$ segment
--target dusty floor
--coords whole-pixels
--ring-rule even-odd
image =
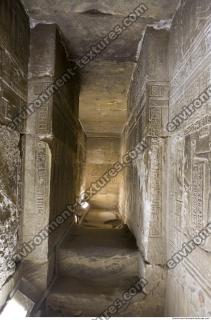
[[[47,300],[46,309],[46,316],[99,316],[117,299],[122,297],[123,292],[127,290],[139,279],[138,274],[138,257],[139,253],[134,239],[127,227],[123,226],[114,212],[98,210],[91,210],[86,217],[81,226],[75,226],[64,242],[58,253],[58,262],[59,276]],[[120,309],[117,315],[138,316],[137,308],[143,297],[143,293],[139,293],[132,300],[130,304],[126,303]]]

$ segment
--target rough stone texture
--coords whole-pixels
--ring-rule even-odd
[[[84,192],[85,188],[85,174],[86,156],[86,146],[87,138],[85,132],[84,132],[82,127],[79,127],[78,134],[77,153],[77,180],[76,178],[77,184],[77,196],[80,196],[81,193]]]
[[[149,27],[146,31],[142,48],[136,69],[134,72],[128,99],[128,121],[123,132],[122,145],[122,156],[127,151],[132,150],[140,141],[146,141],[148,147],[123,173],[120,200],[120,213],[135,235],[138,245],[143,257],[143,265],[140,271],[141,274],[146,273],[152,286],[158,288],[150,293],[145,300],[145,307],[146,315],[157,316],[162,316],[164,311],[164,302],[165,292],[164,279],[161,286],[159,285],[161,278],[165,278],[165,271],[163,267],[166,261],[165,246],[165,196],[166,172],[165,168],[166,164],[166,140],[167,134],[165,128],[165,124],[168,118],[168,104],[169,94],[168,71],[168,31],[157,31]],[[156,273],[156,277],[151,276]]]
[[[2,0],[0,6],[0,137],[2,142],[0,154],[0,309],[20,279],[19,270],[7,269],[6,260],[11,257],[17,262],[17,252],[22,240],[29,241],[77,196],[99,178],[122,156],[144,139],[149,147],[117,178],[100,191],[91,201],[92,210],[84,217],[83,224],[72,229],[56,255],[56,250],[70,225],[63,226],[29,256],[24,263],[24,275],[21,285],[22,291],[36,302],[54,277],[57,266],[60,276],[47,300],[47,315],[86,316],[97,316],[125,291],[134,279],[144,276],[149,282],[144,294],[137,295],[118,315],[125,316],[211,316],[211,242],[210,238],[183,259],[174,270],[167,270],[166,263],[187,242],[211,220],[210,206],[211,202],[210,184],[211,126],[210,101],[200,108],[173,133],[166,132],[166,125],[183,107],[188,105],[210,84],[211,42],[211,0],[182,0],[169,32],[157,29],[169,26],[179,1],[160,0],[147,2],[149,9],[144,18],[143,17],[104,51],[101,57],[83,70],[81,80],[80,113],[78,109],[79,99],[78,79],[73,79],[17,129],[21,132],[8,130],[6,125],[26,103],[27,86],[28,20],[19,2]],[[33,18],[47,20],[48,25],[32,20],[31,54],[29,80],[29,102],[58,77],[68,65],[68,58],[79,58],[138,4],[137,0],[117,2],[110,1],[23,0]],[[22,170],[24,166],[25,189],[23,231],[20,227],[22,220]],[[135,236],[138,248],[130,234],[119,219],[119,212]],[[122,141],[120,146],[119,136],[127,117],[127,122],[122,133]],[[65,35],[65,41],[55,24],[59,24]],[[146,24],[154,25],[156,29],[148,28],[143,39]],[[129,88],[128,111],[125,103]],[[86,158],[86,138],[82,126],[88,137]],[[78,121],[80,115],[82,127]],[[25,165],[22,159],[25,154]]]
[[[80,118],[87,135],[93,136],[119,136],[123,128],[126,117],[127,102],[126,97],[133,69],[134,62],[141,47],[141,43],[147,24],[154,25],[158,28],[167,23],[168,25],[175,12],[180,0],[148,0],[144,3],[148,6],[148,11],[126,30],[101,53],[98,60],[96,60],[81,71],[81,76],[82,80],[80,102]],[[30,17],[34,19],[31,23],[32,27],[37,23],[36,19],[47,22],[54,22],[58,24],[64,34],[67,45],[70,49],[71,59],[77,59],[87,53],[93,45],[97,45],[101,39],[105,36],[117,25],[122,25],[123,19],[129,15],[140,3],[138,0],[126,1],[128,0],[96,0],[98,1],[88,0],[73,1],[65,0],[33,0],[23,0],[24,5],[28,10]]]
[[[83,220],[83,225],[86,226],[94,228],[103,229],[111,229],[120,228],[122,225],[122,221],[120,218],[118,210],[105,209],[99,208],[93,208],[89,210],[88,211]]]
[[[210,221],[210,134],[210,102],[208,102],[186,121],[170,138],[168,150],[168,168],[169,172],[168,195],[167,245],[168,259],[182,248],[183,243],[188,241]],[[211,84],[210,78],[211,48],[211,6],[210,1],[183,1],[180,9],[174,19],[170,34],[170,84],[171,88],[169,121],[184,107],[188,105],[203,91]],[[203,246],[199,246],[178,265],[173,271],[169,270],[166,300],[166,315],[189,316],[211,316],[211,276],[210,272],[211,254],[210,238]]]
[[[146,296],[144,300],[140,304],[140,308],[138,311],[138,315],[140,313],[146,317],[159,316],[164,316],[164,308],[166,296],[166,271],[162,265],[148,264],[146,266],[141,257],[141,261],[139,263],[139,267],[140,277],[143,277],[149,281],[145,289]]]
[[[33,301],[38,305],[42,299],[45,298],[45,294],[48,293],[47,289],[53,284],[56,278],[55,275],[56,268],[55,267],[56,260],[55,255],[51,254],[47,261],[43,259],[43,261],[30,259],[25,260],[23,266],[23,272],[20,285],[19,287],[21,291]]]
[[[123,18],[129,15],[141,2],[137,0],[133,0],[129,2],[126,0],[119,0],[114,2],[113,0],[99,0],[95,1],[91,0],[72,1],[66,0],[47,0],[44,2],[41,0],[32,1],[28,0],[22,0],[28,10],[31,17],[39,20],[55,22],[59,25],[65,36],[70,47],[71,54],[76,57],[83,56],[91,45],[94,45],[102,36],[106,34],[116,25],[121,23]],[[123,60],[134,61],[139,41],[141,40],[142,34],[147,24],[150,24],[165,19],[171,19],[175,12],[179,2],[174,0],[160,0],[159,2],[154,0],[149,0],[145,2],[149,9],[133,26],[118,39],[111,44],[108,49],[104,51],[102,57],[107,60]]]
[[[80,119],[83,125],[85,131],[88,136],[95,136],[99,137],[114,136],[119,137],[120,135],[127,116],[127,95],[131,78],[131,75],[134,67],[134,63],[130,62],[100,61],[95,61],[85,68],[82,73],[81,80],[80,105]]]
[[[84,226],[76,226],[72,229],[59,250],[58,255],[58,265],[59,277],[47,299],[45,316],[61,316],[65,317],[72,316],[98,316],[104,312],[117,298],[122,299],[123,292],[127,290],[139,279],[138,262],[140,254],[137,248],[134,238],[126,227],[117,230],[108,230],[101,227],[92,228],[93,220],[92,216],[90,221],[88,213],[87,221],[92,224]],[[135,316],[142,314],[141,308],[144,297],[143,293],[139,292],[129,303],[125,303],[124,305],[115,316]],[[97,215],[95,223],[99,222],[99,215]],[[107,218],[104,214],[105,223]]]
[[[78,178],[77,158],[78,150],[77,144],[78,140],[78,133],[81,128],[78,120],[78,101],[79,89],[77,77],[73,77],[39,109],[31,116],[27,120],[24,139],[26,147],[25,158],[25,184],[24,215],[23,238],[25,242],[30,241],[59,214],[65,210],[67,205],[75,201],[77,192]],[[29,103],[35,99],[47,86],[59,78],[66,69],[68,65],[65,50],[62,43],[62,37],[56,25],[52,24],[48,25],[40,24],[31,31],[31,52],[29,68]],[[59,227],[28,256],[25,262],[25,279],[23,279],[23,288],[25,283],[28,289],[29,284],[33,285],[33,290],[27,290],[37,299],[50,282],[55,274],[55,249],[62,239],[71,221],[71,217],[67,222]]]
[[[0,288],[1,292],[0,309],[13,288],[18,277],[11,277],[14,273],[17,267],[9,268],[7,262],[15,258],[21,236],[22,203],[23,191],[22,193],[23,182],[22,169],[23,165],[22,154],[22,143],[20,133],[16,130],[9,130],[7,125],[21,109],[25,107],[27,99],[27,77],[29,46],[29,25],[28,18],[20,2],[15,0],[13,1],[2,0],[0,3],[0,139],[1,143],[0,154],[0,180],[1,184],[0,193]]]
[[[103,176],[106,171],[112,168],[113,164],[119,160],[119,156],[120,140],[117,138],[91,138],[91,137],[87,139],[87,153],[85,174],[86,178],[86,188],[90,187],[92,183],[94,183]],[[108,209],[118,209],[119,180],[118,176],[114,178],[94,196],[92,198],[90,202],[91,206],[94,207]]]

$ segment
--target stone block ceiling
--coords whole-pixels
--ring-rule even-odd
[[[146,25],[154,25],[158,26],[169,22],[175,13],[180,0],[146,0],[144,3],[148,8],[147,12],[141,17],[118,38],[109,45],[95,62],[91,64],[85,69],[81,73],[82,82],[80,102],[80,118],[87,135],[92,136],[119,136],[126,118],[127,94],[133,70],[134,65],[136,61],[139,44],[142,39]],[[68,46],[71,57],[75,59],[83,56],[89,49],[92,45],[96,45],[100,39],[105,36],[118,24],[122,25],[122,20],[136,8],[141,2],[137,0],[102,0],[33,0],[22,0],[29,14],[32,19],[44,21],[48,23],[57,23],[63,33]]]

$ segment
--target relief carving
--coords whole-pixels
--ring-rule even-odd
[[[210,189],[211,175],[210,171],[211,165],[211,145],[210,141],[211,133],[211,126],[206,126],[186,137],[185,148],[185,187],[188,193],[189,207],[188,206],[189,213],[188,224],[189,236],[192,237],[205,227],[211,220],[210,205],[211,194]],[[201,246],[201,248],[210,252],[211,252],[211,242],[209,238],[208,238],[205,244]]]
[[[35,184],[36,192],[36,204],[37,212],[38,216],[44,216],[46,212],[48,199],[48,186],[49,174],[49,170],[48,165],[49,167],[48,153],[47,146],[45,142],[38,142],[36,148],[35,160],[36,172],[36,180]]]
[[[162,234],[162,207],[161,192],[162,180],[161,176],[162,168],[162,155],[161,151],[159,147],[159,140],[156,139],[152,139],[151,153],[150,160],[150,169],[149,173],[150,185],[149,183],[150,188],[149,192],[151,207],[150,228],[149,232],[149,236],[153,238],[156,237],[160,237]]]

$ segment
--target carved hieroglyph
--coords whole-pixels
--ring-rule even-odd
[[[183,244],[189,241],[210,222],[210,154],[211,150],[210,141],[211,137],[210,120],[210,100],[190,117],[178,129],[169,140],[168,157],[168,185],[167,238],[167,249],[168,259],[178,251],[183,248]],[[170,33],[170,43],[169,47],[170,59],[170,104],[169,119],[175,116],[183,107],[188,105],[195,99],[210,85],[211,41],[211,8],[210,1],[188,0],[183,2],[174,19]],[[211,240],[208,238],[179,263],[174,270],[168,271],[168,280],[166,300],[166,315],[173,316],[210,316],[211,306],[211,278],[210,274],[211,252]]]
[[[164,310],[165,286],[165,269],[161,267],[166,262],[165,241],[165,216],[166,174],[166,142],[168,134],[165,128],[166,121],[168,120],[169,86],[168,79],[168,33],[165,31],[159,31],[149,28],[146,32],[139,60],[133,78],[129,94],[128,121],[124,130],[123,142],[127,151],[131,150],[144,139],[149,147],[124,171],[122,179],[124,186],[121,190],[120,201],[120,208],[124,210],[123,214],[126,221],[136,236],[137,242],[142,255],[143,260],[140,264],[140,275],[145,275],[149,278],[150,286],[149,292],[155,291],[154,298],[149,301],[145,301],[147,306],[151,309],[151,315],[162,315]],[[151,275],[157,274],[157,279]],[[121,204],[124,200],[125,205]]]
[[[67,205],[75,202],[79,176],[78,174],[77,159],[78,149],[77,145],[78,133],[80,126],[77,119],[78,113],[78,100],[77,77],[69,81],[57,92],[51,95],[48,100],[29,117],[28,117],[24,131],[25,135],[25,183],[23,240],[26,242],[31,241],[60,214],[67,208]],[[63,74],[67,66],[67,59],[64,47],[57,26],[53,24],[49,25],[39,24],[31,31],[31,51],[29,67],[29,91],[28,100],[30,104],[35,99],[50,85]],[[42,292],[55,275],[55,249],[58,244],[63,238],[73,218],[62,224],[53,231],[50,236],[40,243],[25,260],[25,283],[33,283],[34,290],[33,297],[39,298]],[[27,285],[22,289],[27,291]]]
[[[22,6],[19,1],[11,0],[12,1],[2,0],[0,3],[0,123],[0,139],[1,143],[0,154],[0,209],[0,280],[0,293],[1,297],[0,306],[5,300],[15,284],[17,280],[10,277],[15,272],[16,267],[8,268],[7,262],[15,259],[21,237],[22,206],[23,196],[23,175],[22,177],[23,161],[22,157],[23,147],[19,131],[17,130],[8,130],[7,125],[15,116],[20,110],[26,106],[27,92],[27,75],[29,47],[29,27],[28,18]],[[7,281],[9,277],[12,284],[6,285],[2,288]],[[17,129],[21,130],[21,126]]]

